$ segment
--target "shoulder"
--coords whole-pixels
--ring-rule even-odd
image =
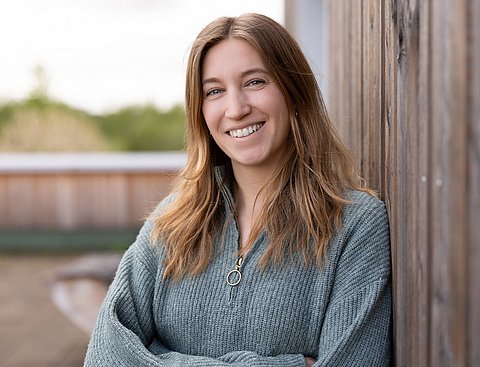
[[[345,197],[351,202],[344,208],[343,221],[342,226],[337,233],[334,240],[335,246],[338,246],[339,254],[351,267],[353,263],[361,262],[366,263],[378,261],[386,265],[389,261],[390,255],[390,231],[388,217],[385,205],[380,199],[365,192],[350,190]]]
[[[349,190],[345,193],[344,198],[350,202],[346,207],[346,212],[353,211],[358,212],[367,211],[384,211],[385,206],[384,202],[377,197],[367,192],[356,190]]]
[[[349,293],[368,285],[370,281],[379,280],[384,281],[389,278],[391,269],[390,258],[390,234],[387,211],[384,204],[380,199],[365,192],[351,191],[345,197],[351,202],[345,206],[342,226],[337,233],[332,243],[331,259],[335,265],[337,281],[343,284],[343,288]]]
[[[388,216],[384,202],[369,193],[356,190],[350,190],[345,194],[345,198],[350,202],[344,207],[343,222],[343,226],[347,228],[352,227],[357,227],[367,229],[373,225],[380,225],[388,230]]]

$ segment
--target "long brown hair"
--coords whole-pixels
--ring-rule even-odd
[[[365,189],[348,150],[339,139],[329,118],[314,75],[298,44],[282,26],[268,17],[258,14],[246,14],[238,17],[223,17],[215,20],[203,29],[194,42],[189,56],[186,75],[187,163],[174,190],[176,195],[172,203],[160,213],[151,216],[155,222],[152,237],[153,244],[161,241],[166,250],[165,271],[163,276],[178,279],[187,274],[194,275],[204,271],[214,253],[214,237],[221,229],[224,210],[221,193],[214,177],[214,166],[221,165],[229,167],[230,163],[228,158],[215,143],[210,135],[202,113],[202,62],[208,50],[223,40],[230,38],[236,38],[248,42],[260,55],[269,73],[284,95],[290,112],[291,137],[293,141],[287,154],[269,182],[262,188],[265,198],[261,214],[248,239],[246,249],[264,229],[269,239],[269,246],[259,265],[264,266],[270,261],[275,263],[284,261],[287,253],[300,254],[306,263],[313,259],[319,267],[324,261],[328,244],[341,223],[343,209],[346,203],[345,189]]]

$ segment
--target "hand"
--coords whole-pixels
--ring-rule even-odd
[[[309,357],[305,357],[305,363],[307,367],[312,367],[316,361],[314,358]]]

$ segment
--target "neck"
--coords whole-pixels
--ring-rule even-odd
[[[233,167],[233,171],[235,178],[235,201],[237,217],[237,224],[239,228],[241,240],[242,244],[246,244],[250,236],[250,233],[254,226],[254,224],[259,217],[264,201],[264,196],[261,191],[269,177],[269,173],[255,168]]]
[[[255,167],[238,167],[232,166],[236,184],[235,197],[237,208],[238,211],[239,207],[250,209],[260,207],[263,203],[261,190],[265,185],[267,183],[271,173],[264,169],[259,169]]]

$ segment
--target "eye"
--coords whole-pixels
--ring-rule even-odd
[[[266,83],[264,80],[260,79],[254,79],[250,81],[246,84],[247,88],[249,86],[254,86],[252,87],[263,85]]]
[[[217,95],[223,92],[223,90],[219,88],[215,88],[211,89],[207,91],[206,90],[205,96],[208,97]]]

